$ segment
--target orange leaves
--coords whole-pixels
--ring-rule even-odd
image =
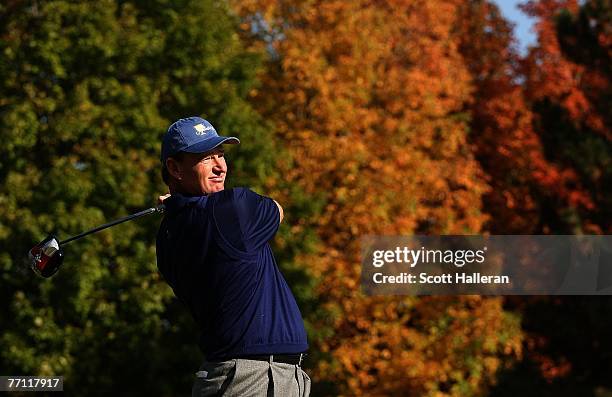
[[[579,133],[560,135],[567,123],[555,113],[560,107],[572,123],[610,139],[604,96],[609,90],[609,76],[597,68],[571,61],[559,46],[554,20],[561,6],[577,12],[577,1],[540,0],[528,2],[525,8],[538,19],[539,43],[523,61],[515,52],[511,26],[505,21],[494,4],[486,1],[439,0],[345,1],[250,0],[235,7],[243,19],[260,22],[259,41],[271,52],[270,66],[262,78],[264,88],[253,93],[253,102],[264,116],[274,123],[279,141],[292,153],[292,163],[283,163],[285,179],[311,194],[325,196],[322,214],[312,221],[321,244],[319,253],[301,258],[321,280],[316,292],[322,306],[331,314],[320,322],[333,324],[335,335],[316,341],[315,349],[329,353],[331,360],[317,363],[316,378],[336,383],[340,394],[476,395],[495,382],[495,373],[521,354],[519,321],[504,311],[499,300],[474,297],[417,299],[365,297],[359,292],[360,262],[359,238],[366,234],[470,234],[484,230],[502,234],[550,232],[561,216],[553,211],[596,209],[601,194],[589,194],[582,181],[588,171],[593,183],[601,193],[605,160],[588,165],[584,160],[604,153],[606,146],[594,146],[569,161],[554,161],[556,153],[572,151],[565,146],[549,146],[563,139],[573,140]],[[584,230],[604,230],[596,220],[585,220]],[[551,113],[545,115],[538,106],[553,103]],[[573,164],[587,164],[581,174]],[[597,43],[610,42],[600,34]]]
[[[481,196],[489,189],[467,139],[468,127],[464,107],[473,100],[469,72],[460,53],[455,29],[459,0],[397,0],[385,3],[334,0],[313,2],[258,0],[269,25],[281,29],[280,38],[272,44],[277,52],[254,102],[261,112],[274,122],[279,138],[292,154],[294,165],[283,174],[310,194],[325,193],[326,205],[315,223],[322,246],[319,253],[303,259],[321,279],[317,292],[321,306],[329,310],[335,333],[332,337],[316,341],[315,349],[331,353],[332,361],[317,363],[316,378],[337,383],[339,392],[349,395],[384,394],[433,395],[443,382],[450,396],[453,385],[469,380],[476,391],[485,387],[491,377],[506,355],[514,355],[514,350],[507,352],[495,337],[497,329],[508,326],[499,304],[488,304],[484,299],[468,309],[471,300],[441,300],[435,311],[428,311],[428,300],[366,297],[360,293],[360,237],[369,234],[451,233],[466,234],[479,232],[486,218],[481,212]],[[244,7],[237,3],[237,10],[246,18],[257,10],[256,2]],[[464,368],[464,356],[474,356],[474,368]],[[488,329],[473,313],[489,316]],[[516,328],[512,325],[509,339],[517,338]],[[483,339],[482,346],[472,347],[475,338]],[[447,307],[456,310],[447,315]],[[486,366],[480,363],[487,356]]]
[[[550,120],[542,120],[532,110],[534,101],[552,100],[561,102],[571,117],[580,117],[592,107],[581,91],[572,88],[572,80],[580,68],[571,66],[564,60],[556,40],[556,31],[550,21],[539,21],[540,39],[539,47],[533,50],[524,65],[528,65],[525,86],[521,87],[514,77],[522,71],[511,66],[520,64],[518,54],[512,51],[512,32],[495,7],[485,2],[472,2],[463,7],[464,13],[460,27],[462,38],[461,51],[472,75],[475,89],[474,100],[470,106],[472,134],[471,141],[475,146],[477,155],[492,187],[484,197],[485,208],[492,216],[488,228],[495,233],[537,233],[541,224],[550,221],[542,219],[543,207],[551,204],[541,204],[547,200],[578,208],[592,208],[592,204],[581,188],[580,176],[566,166],[550,160],[543,135],[553,137],[561,133],[555,130],[542,131],[542,122],[550,124]],[[557,1],[528,2],[527,9],[549,17],[554,13],[550,7],[557,7]],[[561,137],[552,140],[561,141]]]
[[[576,0],[560,1],[542,0],[529,2],[525,8],[528,13],[537,18],[538,45],[532,49],[523,63],[523,71],[526,77],[526,96],[534,108],[536,129],[549,149],[549,156],[561,164],[556,172],[538,173],[537,178],[544,187],[560,197],[554,197],[561,207],[558,211],[571,212],[577,215],[578,223],[572,227],[579,230],[583,224],[591,229],[592,223],[600,223],[598,230],[604,230],[609,224],[604,208],[610,205],[604,188],[609,160],[609,151],[612,134],[609,121],[610,109],[609,93],[611,86],[609,69],[602,65],[609,63],[609,46],[597,39],[606,28],[606,15],[609,15],[610,5],[606,3],[587,1],[579,7]]]

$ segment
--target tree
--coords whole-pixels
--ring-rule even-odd
[[[472,102],[468,103],[466,110],[471,114],[469,139],[474,143],[476,157],[479,161],[492,188],[484,195],[484,209],[490,216],[486,229],[496,234],[536,234],[550,229],[552,220],[548,213],[550,202],[554,201],[560,205],[589,206],[592,202],[578,187],[580,180],[573,170],[548,159],[545,146],[533,125],[534,115],[525,96],[525,92],[521,83],[520,59],[512,33],[512,27],[501,15],[497,6],[488,1],[475,0],[464,3],[458,27],[461,37],[460,50],[469,69],[475,90]]]
[[[464,5],[459,27],[462,37],[461,51],[470,69],[476,90],[473,101],[468,108],[472,116],[470,137],[477,149],[476,155],[493,188],[484,197],[484,210],[491,215],[487,229],[499,234],[560,233],[600,233],[608,227],[605,220],[609,206],[603,184],[608,180],[609,158],[609,47],[610,11],[605,2],[585,2],[580,8],[576,2],[544,1],[529,2],[523,7],[537,19],[538,42],[522,60],[515,49],[511,28],[491,2],[475,0]],[[610,300],[599,297],[506,297],[504,306],[520,315],[525,336],[523,359],[511,370],[499,375],[499,384],[491,394],[504,396],[519,393],[530,395],[582,395],[610,385],[603,373],[609,373],[610,363],[605,353],[610,349],[605,331],[610,313]],[[577,338],[582,334],[589,338]]]
[[[542,231],[554,234],[572,233],[583,234],[609,233],[610,205],[610,155],[612,147],[610,140],[610,4],[604,1],[541,1],[528,1],[523,8],[527,13],[536,18],[537,43],[530,50],[518,69],[523,79],[523,90],[527,105],[532,113],[532,127],[541,142],[542,152],[548,163],[572,177],[565,180],[567,196],[563,197],[543,184],[538,187],[540,207],[539,217]],[[512,395],[518,390],[530,390],[530,395],[582,395],[603,392],[611,387],[608,375],[610,369],[608,331],[612,302],[609,297],[573,296],[569,297],[535,297],[528,299],[509,299],[508,304],[522,313],[526,344],[525,360],[511,373],[504,376],[495,395]]]
[[[155,264],[154,239],[159,219],[155,216],[125,224],[67,246],[64,267],[50,280],[37,279],[23,264],[28,249],[50,231],[64,237],[151,205],[165,188],[160,179],[159,149],[161,137],[171,120],[196,114],[209,118],[222,134],[237,134],[243,143],[229,152],[230,170],[237,184],[246,184],[263,193],[274,187],[276,156],[284,157],[271,138],[270,127],[244,99],[257,85],[256,75],[261,66],[259,54],[244,49],[236,32],[238,20],[230,14],[225,3],[212,1],[50,1],[46,2],[13,0],[0,4],[0,132],[3,144],[0,148],[0,294],[3,304],[0,310],[1,339],[0,367],[5,374],[65,375],[65,389],[87,395],[105,395],[115,391],[137,395],[172,395],[191,387],[193,370],[200,361],[193,324],[158,274]],[[283,256],[289,262],[306,244],[307,231],[292,233],[283,229]],[[308,284],[298,285],[303,296],[308,294]],[[297,268],[290,273],[295,278],[301,274]]]
[[[233,3],[243,20],[244,35],[253,47],[268,49],[269,62],[262,80],[265,90],[253,93],[252,102],[263,115],[275,122],[278,139],[285,144],[295,161],[283,174],[312,197],[322,193],[325,204],[321,216],[310,221],[317,229],[319,254],[303,256],[321,282],[316,290],[323,310],[312,318],[315,327],[333,330],[314,340],[315,384],[319,393],[356,395],[367,394],[438,395],[478,394],[493,382],[496,371],[520,353],[518,319],[503,311],[500,300],[475,297],[425,299],[366,297],[359,291],[360,236],[371,234],[468,234],[480,231],[486,218],[481,209],[481,196],[489,189],[467,139],[469,117],[463,108],[471,99],[470,75],[458,50],[459,39],[454,30],[459,1],[412,1],[374,2],[253,0]]]
[[[527,2],[524,8],[526,12],[537,18],[538,45],[531,49],[523,64],[523,70],[528,103],[535,115],[534,128],[543,143],[547,159],[577,176],[568,203],[549,197],[544,204],[548,209],[545,220],[549,230],[556,232],[610,233],[610,199],[607,188],[612,180],[610,160],[612,134],[610,130],[610,33],[610,2],[598,1],[588,1],[579,7],[576,1],[563,1],[543,0]]]

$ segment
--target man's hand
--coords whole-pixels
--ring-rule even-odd
[[[169,194],[162,195],[158,197],[158,204],[163,204],[163,201],[172,195],[168,193]]]
[[[282,222],[282,221],[284,217],[284,213],[283,209],[279,203],[275,200],[273,200],[277,206],[279,210],[280,214],[280,219],[279,223]]]

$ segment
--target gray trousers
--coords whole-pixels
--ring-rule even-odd
[[[300,366],[291,364],[243,359],[232,359],[226,361],[214,362],[204,361],[196,375],[192,391],[192,397],[217,396],[307,397],[310,393],[311,380]]]

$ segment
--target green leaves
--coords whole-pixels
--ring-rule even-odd
[[[104,0],[95,2],[58,0],[46,2],[14,2],[0,6],[0,153],[0,319],[2,325],[0,363],[2,373],[54,374],[66,376],[66,388],[88,394],[131,389],[135,394],[174,395],[180,390],[189,390],[192,370],[200,363],[195,331],[185,308],[176,309],[172,292],[156,272],[154,240],[160,216],[129,222],[65,246],[65,262],[59,273],[50,280],[37,279],[27,268],[24,259],[30,247],[52,232],[63,238],[155,204],[158,195],[168,190],[161,181],[159,155],[162,134],[174,119],[195,115],[207,117],[223,135],[235,134],[243,140],[239,150],[229,150],[229,163],[238,183],[261,188],[275,173],[270,130],[245,100],[260,67],[260,54],[244,49],[236,33],[237,21],[229,12],[225,3],[210,1],[153,2]]]

